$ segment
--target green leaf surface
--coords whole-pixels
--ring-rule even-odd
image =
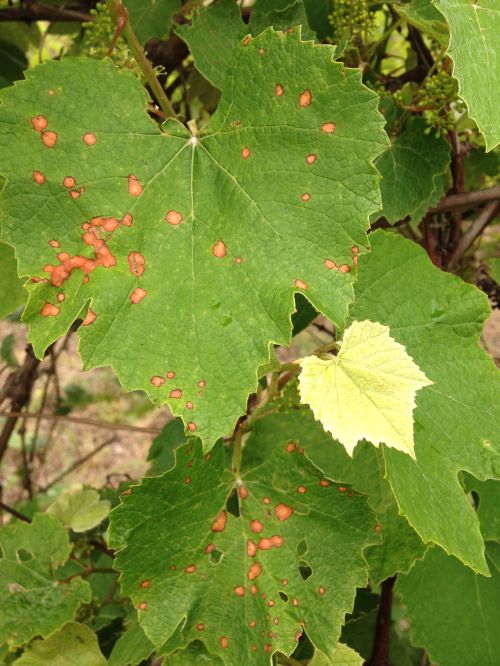
[[[425,648],[431,661],[443,666],[497,666],[500,652],[500,634],[498,627],[500,588],[500,572],[490,559],[492,574],[490,578],[476,574],[452,557],[433,547],[422,561],[417,563],[408,575],[398,578],[396,589],[402,595],[407,608],[412,643]],[[489,544],[488,549],[499,549],[498,544]]]
[[[112,364],[125,389],[144,389],[157,404],[166,403],[209,445],[232,430],[236,419],[245,411],[248,394],[255,390],[257,368],[268,362],[270,343],[289,344],[294,292],[306,293],[312,304],[336,323],[344,320],[352,294],[353,247],[363,252],[368,214],[379,208],[378,176],[371,163],[385,143],[376,96],[360,83],[360,70],[348,70],[331,61],[332,47],[301,42],[298,34],[266,32],[237,49],[219,109],[203,132],[194,138],[175,120],[167,123],[163,134],[145,113],[146,95],[131,73],[116,71],[110,62],[79,58],[49,62],[28,72],[28,80],[4,91],[0,112],[0,167],[10,181],[2,199],[4,235],[19,248],[20,271],[42,281],[30,284],[31,298],[25,314],[35,351],[40,357],[47,345],[65,333],[77,316],[85,317],[79,348],[85,368]],[[40,140],[39,124],[39,115],[49,123]],[[89,103],[89,90],[99,96],[99,103]],[[43,184],[34,180],[33,171],[43,174]],[[42,142],[54,139],[56,143],[51,149]]]
[[[435,5],[448,21],[450,32],[450,44],[448,52],[454,63],[453,73],[459,83],[459,93],[467,105],[470,117],[475,120],[485,140],[488,151],[500,143],[500,68],[498,60],[498,36],[500,32],[500,9],[497,0],[434,0]]]
[[[477,513],[480,523],[483,536],[485,540],[500,541],[500,481],[492,479],[485,481],[479,481],[470,475],[466,475],[465,483],[467,490],[475,492],[479,502],[477,509]]]
[[[490,257],[485,261],[489,275],[497,284],[500,284],[500,257]]]
[[[151,462],[148,472],[148,476],[159,476],[175,465],[175,458],[174,449],[186,442],[186,436],[184,432],[184,427],[181,419],[177,418],[169,422],[155,438],[148,452],[147,460]]]
[[[403,132],[396,137],[390,148],[377,159],[376,165],[383,178],[381,183],[382,209],[375,217],[382,215],[392,224],[409,215],[415,224],[420,221],[431,205],[431,199],[450,163],[450,146],[444,137],[437,138],[432,134],[424,135],[425,121],[416,119],[407,124]]]
[[[303,40],[314,39],[316,35],[309,27],[307,13],[304,4],[304,0],[295,0],[284,7],[271,10],[266,6],[266,2],[257,3],[256,7],[252,12],[249,25],[249,32],[254,36],[259,34],[271,26],[276,30],[289,30],[297,26],[301,26],[301,34]]]
[[[432,0],[410,0],[410,2],[397,3],[393,3],[394,7],[399,15],[406,19],[406,21],[417,29],[427,34],[444,45],[447,45],[449,38],[449,30],[445,18],[432,2]]]
[[[204,666],[223,666],[224,662],[218,657],[210,654],[202,642],[198,640],[189,644],[184,650],[178,651],[173,654],[166,657],[165,666],[200,666],[200,664]]]
[[[68,527],[77,532],[84,532],[100,524],[108,514],[110,509],[110,502],[101,500],[98,492],[93,489],[81,489],[76,491],[63,493],[48,507],[47,513],[57,519],[64,527]]]
[[[160,478],[143,480],[111,515],[110,545],[119,549],[114,566],[121,571],[121,586],[139,610],[141,624],[150,640],[166,654],[196,639],[202,640],[211,654],[220,657],[225,664],[270,664],[270,654],[277,650],[291,654],[305,622],[309,638],[327,656],[333,655],[344,614],[351,609],[356,588],[366,582],[366,564],[361,556],[363,548],[377,540],[373,532],[374,519],[363,496],[341,491],[302,455],[295,445],[286,444],[275,451],[263,465],[236,478],[224,465],[224,449],[220,444],[203,458],[199,444],[192,443],[177,449],[177,466]],[[226,502],[235,486],[238,490],[238,517],[228,510]]]
[[[302,401],[310,406],[315,416],[332,436],[343,444],[351,456],[358,442],[365,438],[377,446],[381,443],[414,456],[413,429],[413,411],[415,407],[415,396],[418,390],[432,384],[407,353],[404,347],[394,340],[388,327],[372,321],[353,321],[344,333],[338,355],[322,357],[313,355],[302,360],[299,381],[299,390]]]
[[[10,314],[26,301],[28,293],[23,286],[24,280],[20,279],[17,274],[17,265],[13,248],[1,242],[0,245],[0,319]]]
[[[120,636],[114,645],[108,660],[108,666],[136,666],[146,659],[152,654],[154,647],[151,642],[147,637],[138,622],[135,619],[126,629],[124,633]]]
[[[322,40],[331,34],[331,26],[328,20],[329,15],[332,13],[332,4],[331,0],[304,0],[304,3],[311,28],[315,30],[319,39]]]
[[[365,556],[369,566],[370,579],[376,584],[399,572],[407,572],[416,559],[423,557],[426,548],[416,532],[398,512],[398,507],[390,485],[386,478],[385,462],[382,451],[365,442],[357,447],[352,458],[348,455],[344,447],[329,436],[315,420],[310,410],[305,407],[268,415],[256,422],[244,453],[250,468],[261,464],[277,448],[292,440],[305,450],[307,457],[330,478],[353,487],[357,491],[366,495],[369,504],[376,515],[376,521],[373,526],[374,533],[379,535],[380,543],[367,547]]]
[[[75,622],[69,622],[45,640],[35,640],[23,654],[20,658],[15,661],[16,666],[104,666],[108,663],[99,647],[96,634],[86,626]]]
[[[372,252],[359,260],[354,304],[350,314],[352,320],[372,318],[390,327],[392,337],[400,342],[433,384],[417,394],[417,407],[414,412],[416,461],[393,449],[384,449],[388,477],[402,512],[424,541],[433,541],[478,571],[488,573],[483,553],[484,547],[477,517],[456,477],[460,470],[467,470],[480,480],[498,477],[500,473],[500,429],[498,405],[500,401],[500,376],[492,361],[479,346],[480,332],[490,310],[485,295],[456,277],[442,272],[433,266],[424,251],[415,244],[393,234],[376,232],[371,235]]]
[[[148,40],[154,37],[163,38],[169,33],[171,25],[171,17],[181,6],[180,0],[123,0],[128,11],[131,24],[140,43],[144,45]]]
[[[316,651],[313,658],[309,663],[309,666],[362,666],[364,661],[362,657],[350,647],[342,644],[339,644],[331,660],[321,653]]]
[[[36,513],[31,524],[20,522],[4,527],[0,532],[0,543],[2,554],[0,561],[0,605],[3,610],[0,619],[0,644],[6,642],[13,647],[21,645],[37,635],[47,637],[69,620],[73,619],[80,603],[90,601],[90,586],[79,577],[67,582],[57,582],[55,575],[56,569],[65,563],[71,550],[67,532],[56,519],[44,514]]]

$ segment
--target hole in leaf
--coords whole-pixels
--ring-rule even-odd
[[[304,539],[298,543],[297,546],[296,551],[298,556],[301,557],[308,551],[307,541]]]
[[[289,598],[287,594],[281,591],[279,591],[279,595],[280,597],[285,603],[288,602]]]
[[[32,554],[30,553],[26,550],[22,548],[18,550],[17,551],[17,557],[19,561],[26,562],[32,560],[33,558]]]
[[[470,493],[473,505],[476,511],[478,510],[480,502],[480,498],[478,493],[474,490],[473,489]]]
[[[210,559],[214,564],[218,564],[221,560],[224,554],[223,552],[216,549],[215,549],[211,551],[209,555]]]
[[[306,562],[302,561],[299,565],[299,572],[303,580],[307,580],[312,574],[312,570],[311,568]]]
[[[226,506],[227,511],[234,516],[238,518],[240,515],[239,508],[239,504],[237,490],[233,489],[227,501]]]

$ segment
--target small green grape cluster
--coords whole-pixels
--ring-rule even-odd
[[[329,21],[333,28],[333,37],[338,40],[350,40],[373,31],[374,27],[374,12],[370,11],[368,0],[333,0],[333,5],[332,12],[329,16]]]
[[[440,70],[437,74],[427,77],[422,85],[411,94],[409,99],[408,90],[402,89],[393,94],[394,101],[403,108],[415,112],[420,112],[427,123],[427,128],[423,131],[429,135],[433,130],[438,138],[456,127],[457,118],[464,110],[464,105],[458,96],[458,82],[444,70]]]
[[[103,2],[97,2],[95,9],[90,9],[90,14],[96,19],[82,24],[85,31],[84,38],[82,44],[82,54],[97,59],[101,59],[105,57],[114,35],[115,31],[115,25],[113,20],[110,15],[107,5]],[[116,66],[121,69],[124,68],[135,69],[136,65],[123,38],[119,38],[115,46],[111,57]]]

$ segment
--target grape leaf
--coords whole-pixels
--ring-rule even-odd
[[[35,640],[23,654],[20,658],[15,661],[16,666],[69,666],[104,666],[108,663],[100,650],[96,634],[85,625],[74,622],[69,622],[45,640]]]
[[[433,541],[478,571],[486,573],[487,569],[483,554],[484,546],[477,517],[457,479],[458,470],[467,470],[480,480],[500,475],[499,432],[500,376],[492,361],[478,345],[482,324],[489,314],[487,298],[474,287],[453,276],[436,270],[421,247],[394,234],[376,232],[371,235],[372,252],[359,259],[354,303],[350,315],[351,320],[374,319],[389,327],[395,340],[404,346],[411,357],[434,384],[417,394],[417,407],[414,413],[414,430],[416,461],[394,449],[384,448],[388,477],[401,511],[425,542]]]
[[[197,640],[191,643],[184,649],[176,652],[166,658],[165,666],[198,666],[201,662],[205,666],[223,666],[224,662],[219,658],[208,653],[204,645],[201,641]]]
[[[302,369],[299,380],[299,389],[302,402],[309,404],[315,416],[332,435],[341,442],[351,457],[358,442],[365,438],[376,445],[380,443],[404,452],[414,457],[413,426],[412,414],[415,407],[415,396],[418,390],[432,384],[407,353],[404,347],[391,338],[389,327],[371,321],[353,321],[344,334],[338,356],[323,358],[311,355],[301,362]]]
[[[157,404],[166,403],[209,445],[233,429],[235,420],[246,410],[247,395],[255,389],[257,368],[268,362],[270,343],[289,344],[294,291],[305,293],[312,304],[336,322],[344,320],[352,294],[352,248],[363,250],[368,215],[379,206],[378,177],[372,162],[385,143],[376,96],[360,83],[360,70],[347,70],[331,60],[332,47],[301,42],[299,34],[269,32],[237,48],[226,91],[209,125],[195,138],[177,121],[168,121],[163,134],[145,113],[146,93],[131,73],[116,71],[110,62],[79,58],[48,62],[28,72],[28,80],[4,91],[0,115],[0,167],[10,180],[3,196],[3,235],[18,248],[21,274],[35,277],[24,318],[30,325],[30,338],[38,356],[80,316],[85,317],[79,348],[85,368],[111,364],[126,389],[144,389]],[[99,104],[89,104],[89,88],[99,97]]]
[[[257,3],[252,12],[249,25],[249,30],[252,35],[257,35],[266,29],[271,26],[276,30],[288,30],[296,26],[301,26],[301,35],[304,40],[314,39],[316,35],[309,27],[307,15],[303,0],[290,1],[284,7],[276,8],[271,11],[266,1]]]
[[[128,11],[131,24],[140,43],[144,44],[153,37],[162,38],[166,36],[170,29],[172,15],[182,6],[180,0],[123,0]]]
[[[124,633],[120,636],[114,645],[108,660],[108,666],[136,666],[144,661],[152,654],[154,647],[145,634],[138,622],[135,619],[126,629]]]
[[[426,122],[420,119],[415,119],[407,124],[403,132],[396,137],[390,148],[377,159],[376,166],[382,175],[381,190],[383,209],[374,216],[383,215],[392,224],[410,215],[418,224],[429,208],[428,202],[438,186],[439,179],[446,171],[450,162],[450,146],[444,137],[438,138],[431,134],[425,135]]]
[[[152,462],[147,473],[148,476],[159,476],[175,465],[174,449],[186,441],[182,419],[178,418],[167,423],[159,434],[154,439],[148,453],[147,460]]]
[[[491,150],[500,143],[500,68],[497,61],[498,37],[500,30],[500,13],[497,0],[434,0],[435,5],[448,21],[450,32],[450,44],[448,52],[454,63],[454,75],[459,83],[459,92],[467,105],[470,117],[475,120],[484,137],[487,151]]]
[[[66,582],[58,582],[55,577],[55,572],[58,567],[65,563],[69,556],[71,548],[66,530],[53,517],[40,513],[36,513],[31,524],[19,522],[2,528],[0,535],[0,544],[3,555],[0,559],[0,604],[3,610],[0,620],[0,644],[6,642],[12,647],[19,646],[37,635],[46,637],[66,622],[73,618],[80,603],[90,601],[90,588],[87,582],[78,577]]]
[[[466,488],[470,491],[474,491],[479,499],[479,504],[477,507],[477,515],[480,522],[482,534],[485,540],[500,541],[500,513],[499,509],[500,503],[500,481],[492,479],[485,481],[479,481],[470,475],[466,475],[465,480]]]
[[[399,578],[396,589],[403,596],[410,622],[410,635],[413,644],[425,647],[431,661],[436,662],[441,666],[497,666],[500,652],[500,634],[498,630],[498,615],[500,592],[500,572],[490,559],[492,574],[490,578],[478,575],[438,549],[432,548],[421,562],[417,563],[408,575]],[[489,544],[486,552],[499,548],[499,544]]]
[[[93,489],[81,489],[76,491],[63,493],[48,507],[47,513],[57,519],[63,526],[71,528],[74,532],[83,532],[99,525],[108,514],[110,509],[110,502],[100,500],[99,493]]]
[[[304,0],[306,10],[311,28],[313,28],[317,34],[319,39],[322,40],[331,34],[331,27],[328,18],[332,11],[332,4],[331,0]]]
[[[426,33],[445,46],[449,43],[449,31],[448,26],[441,12],[432,4],[432,0],[410,0],[410,2],[399,3],[392,3],[395,9],[399,15],[406,19],[407,22],[419,30]]]
[[[16,261],[13,249],[4,243],[0,243],[0,291],[1,295],[0,306],[0,319],[13,312],[27,300],[27,292],[23,287],[24,280],[18,278]]]
[[[123,499],[123,505],[111,513],[110,544],[118,550],[114,566],[120,571],[122,588],[139,610],[141,624],[148,638],[165,654],[197,638],[203,641],[210,653],[221,658],[225,664],[269,664],[273,651],[292,652],[306,622],[308,636],[318,648],[328,656],[333,654],[344,615],[352,606],[355,589],[366,581],[366,564],[361,556],[363,548],[378,540],[373,531],[374,518],[363,497],[329,481],[308,461],[295,444],[289,442],[273,453],[263,465],[236,478],[224,465],[225,448],[219,444],[203,458],[200,445],[191,443],[177,449],[177,466],[162,477],[146,479]],[[225,504],[236,486],[239,490],[239,516],[232,514]]]
[[[357,491],[365,495],[370,506],[376,515],[376,522],[373,527],[375,533],[381,537],[381,542],[367,548],[364,554],[369,566],[369,577],[376,585],[398,572],[407,572],[416,560],[425,554],[426,547],[405,518],[399,515],[396,501],[390,485],[386,478],[385,462],[382,452],[366,442],[356,447],[352,459],[340,443],[333,441],[314,418],[308,407],[285,409],[278,413],[272,413],[256,422],[245,450],[244,462],[252,467],[260,464],[278,447],[293,439],[304,449],[308,458],[330,478],[351,485]]]
[[[315,653],[312,660],[309,662],[309,666],[361,666],[364,662],[362,657],[350,647],[339,643],[331,660],[321,653],[317,651]]]

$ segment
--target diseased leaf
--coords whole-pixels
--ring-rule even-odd
[[[488,151],[500,143],[500,69],[496,55],[498,50],[498,36],[500,32],[500,13],[497,0],[434,0],[435,5],[448,21],[450,32],[450,44],[448,52],[454,63],[454,76],[458,79],[460,95],[467,104],[469,116],[475,120],[485,140]]]
[[[141,84],[128,72],[117,72],[109,62],[80,58],[49,62],[28,72],[28,80],[4,91],[0,115],[0,160],[10,182],[2,198],[4,235],[18,248],[21,272],[41,281],[30,284],[31,298],[24,315],[30,326],[30,338],[38,356],[80,316],[84,319],[79,348],[85,368],[112,364],[125,389],[144,389],[156,403],[167,403],[208,446],[231,431],[257,381],[256,370],[268,362],[270,343],[289,344],[294,292],[307,293],[307,298],[334,322],[342,322],[352,297],[351,274],[354,252],[366,245],[365,231],[369,214],[379,207],[378,176],[371,162],[385,144],[376,96],[360,83],[360,70],[347,70],[331,60],[332,47],[300,42],[298,34],[268,32],[238,48],[217,113],[199,136],[192,136],[176,120],[168,121],[162,134],[145,112],[146,96]],[[98,106],[88,104],[88,90],[102,91]]]
[[[431,661],[443,666],[479,666],[497,666],[500,652],[500,634],[498,630],[498,616],[500,592],[500,572],[490,559],[491,578],[476,574],[454,558],[433,547],[422,561],[417,563],[408,575],[399,578],[396,589],[402,595],[407,608],[412,643],[425,648]],[[490,544],[486,552],[500,549],[499,544]]]
[[[110,502],[100,500],[99,493],[93,489],[83,489],[75,491],[63,493],[48,507],[47,513],[57,519],[64,527],[68,527],[77,532],[83,532],[99,525],[108,514],[110,509]]]
[[[245,458],[249,467],[255,467],[260,464],[278,447],[283,446],[292,439],[305,450],[307,457],[330,478],[334,478],[337,482],[347,484],[366,496],[370,506],[377,516],[373,528],[374,533],[379,535],[380,543],[368,547],[364,553],[369,566],[370,579],[376,584],[399,572],[407,572],[416,560],[422,557],[426,548],[416,532],[398,512],[398,507],[390,485],[386,478],[385,462],[382,452],[366,442],[359,445],[351,458],[342,445],[331,438],[314,418],[308,407],[286,409],[279,413],[272,413],[256,422],[245,450]]]
[[[169,33],[171,25],[171,17],[181,6],[180,0],[123,0],[128,11],[131,24],[140,43],[144,45],[148,40],[154,37],[163,38]]]
[[[74,622],[69,622],[45,640],[35,640],[15,663],[18,666],[70,666],[104,666],[108,663],[99,647],[96,634],[85,625]]]
[[[0,616],[0,644],[7,642],[12,648],[21,645],[37,635],[47,637],[69,620],[73,619],[80,603],[90,601],[90,588],[87,582],[78,577],[66,582],[58,582],[55,575],[57,568],[65,563],[70,554],[71,548],[66,530],[55,519],[45,514],[36,513],[31,524],[20,522],[3,527],[0,533],[0,543],[2,555],[0,559],[0,606],[3,610]]]
[[[375,217],[382,215],[392,224],[410,215],[414,223],[420,222],[430,206],[430,201],[450,163],[450,146],[444,137],[437,138],[432,134],[424,135],[425,123],[422,119],[416,119],[407,124],[403,132],[397,136],[389,149],[378,158],[376,165],[383,178],[381,183],[382,209]]]
[[[362,549],[378,540],[373,531],[374,518],[362,496],[342,491],[307,460],[294,443],[289,442],[275,451],[263,465],[236,478],[224,465],[224,447],[219,444],[204,458],[199,445],[192,443],[177,449],[177,466],[160,478],[143,480],[111,515],[110,545],[118,550],[115,566],[121,573],[122,588],[139,610],[141,624],[150,640],[165,655],[195,639],[202,640],[210,653],[221,658],[225,664],[268,664],[273,651],[292,652],[305,622],[309,638],[326,655],[333,656],[344,614],[351,609],[356,586],[365,585],[366,565],[362,556]],[[238,489],[238,517],[226,503],[234,488]]]
[[[372,252],[359,260],[354,304],[349,315],[351,320],[374,319],[389,327],[395,340],[402,344],[433,385],[417,393],[414,432],[416,461],[394,449],[384,448],[388,477],[402,512],[425,542],[433,541],[479,572],[488,573],[483,553],[484,547],[477,517],[457,479],[457,471],[465,469],[481,480],[498,477],[500,472],[499,433],[500,376],[492,361],[478,345],[483,322],[489,315],[488,299],[474,287],[451,275],[441,272],[432,265],[425,252],[415,244],[393,234],[376,232],[371,235]]]
[[[17,274],[17,266],[13,248],[1,242],[0,245],[0,319],[10,314],[26,301],[28,293],[23,286],[24,280],[20,279]],[[0,181],[0,188],[2,184]]]
[[[413,413],[417,391],[432,384],[407,353],[404,347],[392,338],[388,327],[372,321],[353,321],[344,334],[338,356],[323,358],[311,355],[301,362],[302,369],[299,379],[299,389],[302,402],[309,404],[315,416],[332,435],[341,442],[351,457],[358,442],[365,439],[377,445],[381,443],[404,452],[414,457],[413,428]]]

